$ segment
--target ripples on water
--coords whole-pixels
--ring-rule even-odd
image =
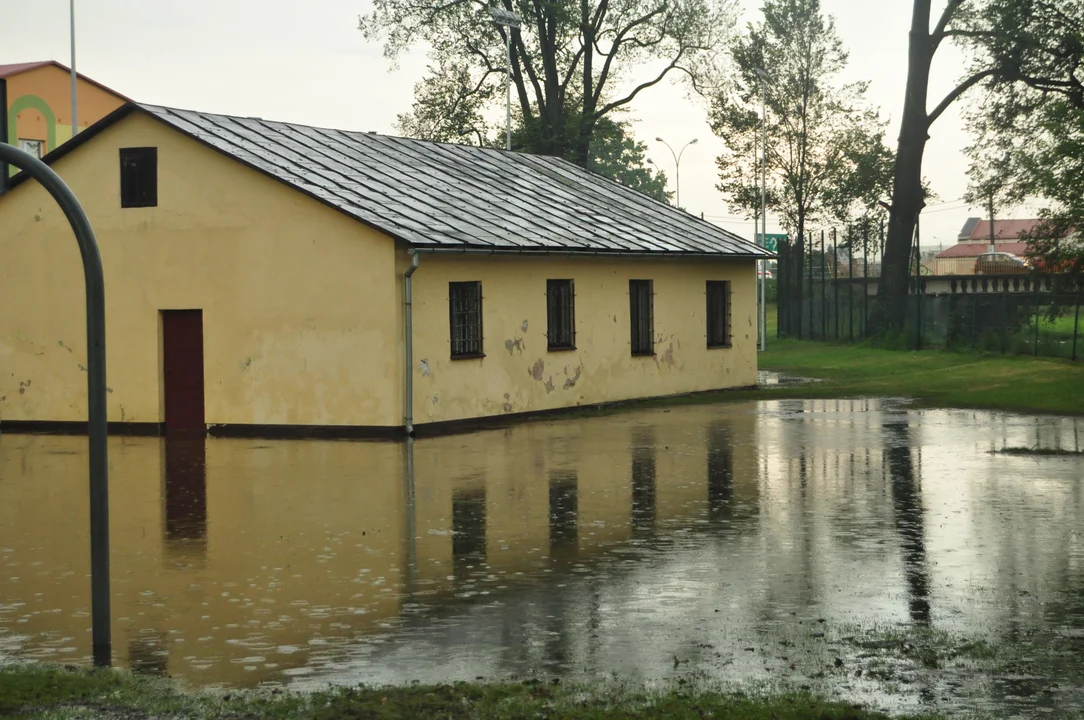
[[[1005,445],[1080,448],[1082,429],[1078,420],[947,410],[909,411],[897,404],[847,400],[703,406],[523,425],[504,430],[397,443],[111,438],[110,444],[114,649],[119,664],[200,684],[247,686],[269,682],[310,688],[327,682],[406,682],[549,673],[575,677],[609,675],[641,680],[696,673],[729,681],[807,686],[899,709],[918,705],[1035,713],[1081,702],[1077,654],[1084,650],[1084,460],[1005,456],[987,452]],[[0,655],[85,663],[89,652],[86,438],[7,435],[0,438]],[[972,648],[931,658],[912,638]],[[978,657],[974,647],[1016,648],[1010,655]]]

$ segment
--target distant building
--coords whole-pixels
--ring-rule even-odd
[[[557,158],[141,105],[127,104],[45,157],[79,196],[99,239],[105,275],[109,420],[133,432],[396,435],[414,424],[440,425],[634,399],[756,384],[755,263],[769,254],[746,239]],[[39,184],[18,175],[0,202],[0,429],[76,428],[87,418],[82,265],[67,221]]]
[[[991,243],[990,221],[977,218],[969,218],[962,229],[957,244],[937,254],[933,262],[932,272],[936,275],[973,275],[975,259],[980,255],[989,251]],[[1037,219],[1007,219],[994,221],[994,250],[1002,252],[1007,252],[1022,257],[1027,249],[1027,244],[1019,238],[1034,229],[1041,222]]]
[[[0,65],[0,104],[4,109],[0,122],[0,135],[7,143],[20,148],[40,158],[72,137],[71,112],[71,70],[55,60],[14,64]],[[77,77],[78,126],[85,128],[100,120],[126,102],[126,97],[80,74]],[[18,170],[11,168],[10,175]]]

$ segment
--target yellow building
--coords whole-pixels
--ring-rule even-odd
[[[72,137],[71,70],[55,60],[15,64],[0,65],[0,105],[5,109],[0,121],[0,139],[40,158]],[[79,128],[84,130],[124,104],[128,99],[79,73],[77,77],[77,107]],[[9,173],[14,174],[17,170],[12,168]]]
[[[78,195],[97,233],[105,271],[109,419],[131,432],[192,429],[220,434],[398,435],[406,429],[447,429],[451,423],[755,384],[755,267],[760,248],[718,227],[555,158],[128,104],[45,158]],[[62,212],[38,184],[18,176],[0,205],[0,429],[80,429],[87,415],[82,263]]]

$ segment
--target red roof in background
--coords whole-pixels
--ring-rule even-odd
[[[54,66],[62,70],[67,73],[71,72],[70,68],[54,60],[32,62],[0,65],[0,79],[16,75],[25,72],[47,66]],[[131,99],[112,89],[82,74],[77,72],[77,76],[81,79],[130,103]]]
[[[33,62],[13,64],[0,65],[0,78],[4,78],[43,66],[49,65],[52,61],[40,61],[38,62]]]
[[[1016,239],[1026,232],[1031,231],[1041,222],[1037,219],[1009,219],[1005,220],[995,220],[994,225],[996,239]],[[990,222],[986,220],[980,220],[969,236],[971,240],[988,240],[990,236]]]
[[[958,244],[939,253],[935,257],[940,259],[963,258],[974,258],[988,251],[988,243],[971,242]],[[1027,250],[1027,244],[1023,242],[996,242],[994,251],[1011,253],[1022,258]]]

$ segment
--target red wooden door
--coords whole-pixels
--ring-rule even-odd
[[[163,367],[165,414],[165,429],[167,435],[189,434],[205,434],[202,314],[202,310],[162,310],[163,330]]]

